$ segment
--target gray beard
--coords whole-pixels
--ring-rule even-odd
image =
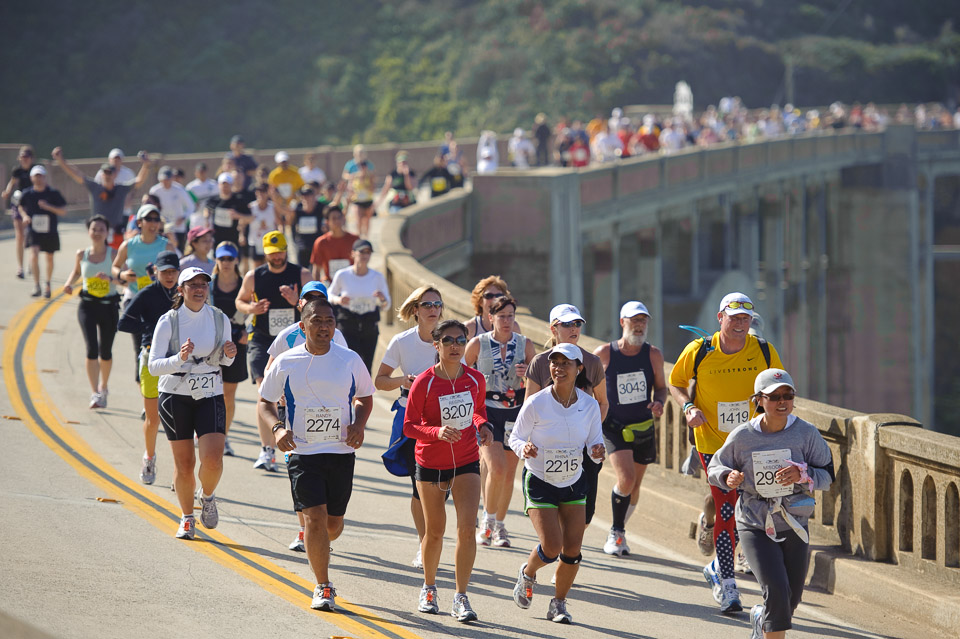
[[[643,346],[645,342],[645,335],[640,335],[632,333],[624,336],[625,341],[632,346],[637,347]]]

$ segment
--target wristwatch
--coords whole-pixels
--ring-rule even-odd
[[[285,422],[281,421],[278,421],[272,428],[272,433],[276,433],[277,431],[278,430],[282,428],[286,428]]]

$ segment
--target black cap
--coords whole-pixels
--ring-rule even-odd
[[[113,173],[115,169],[114,168],[111,164],[107,163],[103,163],[100,168],[100,172],[101,171],[105,173],[110,172],[108,173]]]
[[[246,143],[244,139],[241,135],[237,134],[239,135],[234,135],[231,139],[231,144],[244,143]]]
[[[156,270],[159,271],[166,270],[172,268],[179,270],[180,266],[179,259],[177,253],[173,251],[163,251],[157,255],[155,263]]]
[[[367,248],[373,251],[373,247],[371,243],[367,240],[363,239],[357,239],[354,243],[351,250],[358,251]]]

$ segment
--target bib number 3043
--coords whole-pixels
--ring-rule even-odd
[[[580,469],[582,461],[582,448],[561,448],[559,449],[546,449],[544,459],[544,472],[547,482],[556,485],[562,484],[576,477]]]
[[[464,392],[440,396],[439,401],[441,416],[441,422],[442,426],[448,426],[459,430],[463,430],[473,427],[473,398],[469,391],[462,391]]]
[[[776,481],[776,472],[787,465],[786,461],[791,459],[791,451],[787,448],[767,451],[753,451],[752,456],[755,488],[760,495],[765,498],[771,498],[782,497],[793,493],[793,485],[783,486]]]
[[[717,402],[718,429],[722,432],[731,432],[739,425],[749,420],[749,405],[748,401],[742,401],[738,402]]]
[[[337,442],[341,440],[341,407],[308,407],[304,409],[305,439],[308,443],[316,443]]]
[[[648,401],[647,382],[643,371],[636,371],[628,373],[621,373],[617,375],[617,385],[618,401],[621,405],[638,403],[644,401]]]

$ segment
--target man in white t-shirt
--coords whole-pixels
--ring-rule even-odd
[[[363,444],[365,426],[372,410],[374,387],[368,371],[357,354],[332,343],[336,324],[333,308],[326,299],[309,301],[303,308],[301,326],[306,336],[306,342],[280,355],[266,374],[261,385],[258,409],[261,418],[271,424],[277,448],[289,453],[288,470],[295,504],[303,513],[305,525],[305,549],[317,583],[310,608],[327,611],[334,611],[336,592],[329,578],[330,543],[339,537],[343,529],[343,519],[352,491],[356,449]],[[280,421],[276,403],[283,396],[287,401],[286,419]]]
[[[195,208],[189,219],[190,228],[209,226],[205,211],[207,201],[218,194],[219,190],[217,181],[209,178],[207,164],[199,161],[195,167],[194,180],[190,181],[185,187],[195,204]]]
[[[309,153],[304,156],[304,166],[299,168],[299,173],[305,185],[315,182],[322,187],[326,181],[326,173],[316,164],[317,156],[313,153]]]
[[[174,180],[174,170],[168,166],[162,166],[158,173],[158,179],[159,183],[150,188],[149,193],[159,198],[161,203],[161,214],[166,224],[173,224],[172,229],[176,236],[179,250],[183,252],[186,243],[187,221],[190,215],[195,209],[194,201],[185,188]]]

